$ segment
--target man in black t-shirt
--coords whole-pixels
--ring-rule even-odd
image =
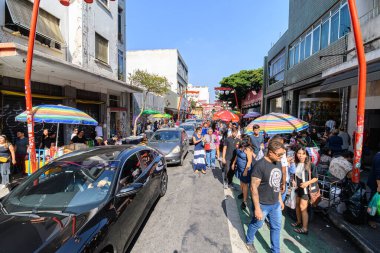
[[[237,136],[237,130],[236,128],[232,130],[232,132],[231,136],[226,138],[223,143],[222,164],[223,164],[224,174],[224,188],[231,186],[234,174],[234,168],[231,168],[232,162],[233,161],[236,154],[236,149],[239,145],[240,140]]]
[[[268,145],[268,152],[263,158],[256,162],[252,173],[251,184],[251,190],[254,207],[254,216],[250,224],[249,223],[246,239],[246,245],[248,249],[253,252],[254,250],[253,243],[255,234],[262,226],[267,216],[268,216],[270,224],[271,244],[271,252],[280,253],[280,236],[282,217],[282,211],[284,207],[281,195],[282,171],[280,162],[282,157],[286,152],[283,144],[277,141],[271,141]]]

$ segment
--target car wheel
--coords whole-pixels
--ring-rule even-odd
[[[160,192],[160,197],[163,197],[166,193],[167,189],[168,177],[166,170],[165,171],[164,169],[163,174],[161,177]]]

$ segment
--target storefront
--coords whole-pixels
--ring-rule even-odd
[[[6,135],[9,140],[13,142],[15,141],[17,131],[27,132],[27,128],[26,123],[15,121],[15,117],[24,111],[26,107],[25,104],[25,97],[23,80],[6,77],[0,77],[0,90],[1,116],[0,123],[1,133]],[[62,104],[64,98],[62,95],[62,87],[43,83],[33,82],[32,88],[33,106],[44,104]],[[52,132],[56,132],[56,124],[35,124],[35,134],[37,141],[42,135],[43,129],[47,128]]]
[[[242,101],[242,105],[241,106],[243,115],[244,114],[251,112],[257,112],[261,113],[262,94],[262,90],[261,90],[257,92],[253,90],[251,91],[249,91],[247,95]]]

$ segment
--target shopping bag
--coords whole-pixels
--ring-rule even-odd
[[[296,207],[296,197],[295,188],[293,187],[292,186],[291,191],[289,198],[286,199],[285,204],[288,207],[292,209],[295,209]]]
[[[367,211],[370,216],[375,216],[377,212],[378,214],[379,212],[379,210],[380,196],[377,192],[372,198],[369,204],[368,205]]]

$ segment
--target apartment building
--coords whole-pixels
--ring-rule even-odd
[[[125,24],[125,1],[96,0],[91,4],[87,4],[83,1],[73,1],[69,7],[65,7],[57,1],[41,1],[37,27],[32,76],[32,82],[33,104],[62,104],[72,106],[84,111],[104,125],[104,136],[119,132],[123,134],[129,132],[131,93],[142,91],[138,88],[128,85],[125,81],[125,61],[126,47]],[[14,117],[25,109],[24,84],[24,74],[30,21],[32,12],[33,2],[26,0],[0,0],[0,58],[1,126],[2,132],[13,139],[17,129],[24,129],[26,125],[14,121]],[[65,126],[59,131],[63,134],[59,139],[68,142],[72,126]],[[46,126],[55,132],[54,126],[36,124],[37,136],[41,131]]]

